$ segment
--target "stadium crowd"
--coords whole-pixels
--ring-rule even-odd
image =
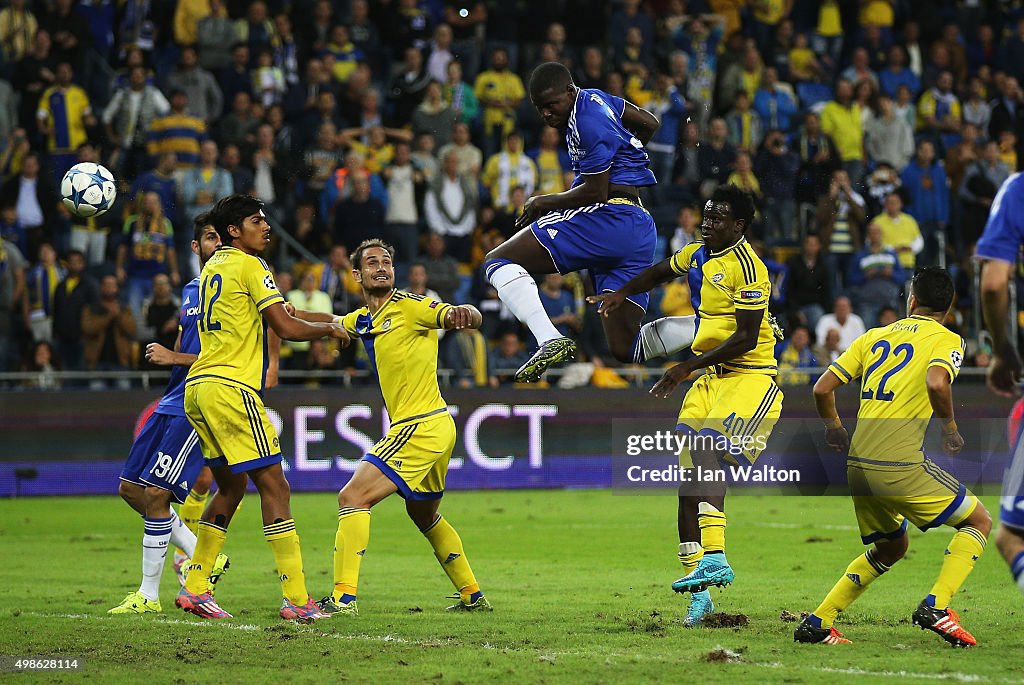
[[[526,356],[523,332],[477,269],[486,251],[509,237],[527,197],[567,189],[573,178],[564,142],[533,110],[523,85],[536,63],[557,60],[569,67],[580,87],[605,89],[655,113],[662,126],[647,147],[659,184],[643,194],[659,230],[658,260],[699,237],[701,206],[717,184],[734,183],[755,195],[759,218],[749,235],[773,275],[772,307],[788,334],[778,353],[782,368],[827,366],[862,331],[902,314],[901,292],[916,264],[946,264],[958,283],[956,330],[971,335],[974,267],[970,257],[998,188],[1024,156],[1024,12],[1018,3],[971,0],[399,0],[126,0],[8,0],[0,18],[0,371],[113,370],[140,368],[140,343],[175,343],[179,287],[197,273],[189,247],[194,216],[231,191],[262,198],[278,235],[267,256],[288,299],[301,308],[343,314],[362,305],[347,253],[366,237],[379,236],[396,246],[400,286],[455,302],[474,302],[486,316],[482,332],[450,332],[442,342],[442,361],[464,385],[503,385]],[[617,385],[596,313],[583,305],[588,279],[573,274],[544,277],[540,296],[558,329],[576,338],[589,368],[575,382]],[[64,209],[57,191],[61,177],[78,160],[104,163],[120,181],[118,206],[100,218],[82,219]],[[285,344],[283,369],[365,369],[365,355],[319,342]],[[648,316],[692,314],[686,282],[677,281],[656,292]],[[968,356],[985,365],[988,350],[971,346]]]

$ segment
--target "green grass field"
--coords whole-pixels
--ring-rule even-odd
[[[363,564],[359,618],[326,620],[307,626],[285,623],[276,616],[281,599],[269,549],[261,536],[256,497],[249,498],[231,528],[227,545],[233,566],[219,587],[218,601],[237,618],[207,623],[174,609],[175,577],[169,564],[164,577],[161,616],[107,617],[106,610],[139,584],[141,522],[115,497],[0,501],[0,655],[84,657],[84,673],[4,675],[4,682],[215,683],[299,682],[566,683],[709,682],[845,682],[854,679],[996,683],[1024,682],[1024,605],[993,545],[953,604],[982,644],[971,650],[957,650],[909,623],[910,612],[931,587],[950,529],[912,534],[910,555],[842,617],[840,627],[856,644],[843,647],[795,645],[792,624],[779,615],[812,610],[860,547],[849,500],[837,498],[731,497],[728,553],[739,577],[731,588],[712,591],[720,612],[748,615],[746,627],[686,629],[682,624],[686,603],[668,588],[680,570],[675,558],[675,498],[670,496],[623,497],[604,491],[452,492],[442,508],[460,531],[476,573],[496,609],[492,614],[448,615],[443,610],[451,588],[421,536],[406,519],[400,500],[387,501],[374,510],[371,544]],[[293,505],[302,540],[309,590],[317,597],[329,591],[336,502],[332,494],[294,496]],[[716,660],[720,647],[736,654]]]

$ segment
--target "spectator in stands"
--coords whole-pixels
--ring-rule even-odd
[[[25,273],[28,263],[16,245],[0,237],[0,371],[8,371],[14,367],[19,352],[17,342],[14,337],[14,320],[15,312],[20,313],[25,289]]]
[[[243,92],[252,95],[252,83],[249,70],[250,56],[250,50],[245,42],[238,42],[232,47],[230,64],[218,73],[217,77],[224,101],[225,113],[234,101],[236,94]]]
[[[185,217],[194,217],[200,213],[209,210],[218,199],[234,192],[231,175],[225,170],[217,165],[218,157],[218,146],[213,140],[206,140],[201,144],[198,165],[192,168],[186,169],[182,177],[181,188],[181,199],[185,207]]]
[[[159,274],[153,277],[152,295],[144,301],[142,309],[143,315],[142,319],[143,325],[139,333],[140,342],[156,342],[169,349],[173,350],[178,336],[180,302],[174,294],[168,277],[164,274]],[[140,367],[155,368],[155,366],[140,360]]]
[[[476,214],[478,203],[475,184],[468,177],[458,174],[458,157],[454,152],[450,152],[442,159],[442,172],[427,191],[424,203],[424,212],[428,228],[431,232],[445,237],[449,253],[462,262],[469,262],[471,253],[473,231],[476,225]],[[502,206],[507,205],[510,195],[506,193],[506,202]],[[529,159],[522,155],[522,159]]]
[[[701,151],[699,128],[696,122],[689,121],[684,124],[682,131],[682,139],[676,150],[676,156],[671,178],[672,184],[671,192],[673,196],[683,203],[701,200],[701,184],[700,149]]]
[[[290,160],[279,157],[274,145],[274,129],[268,124],[260,124],[256,130],[255,146],[250,159],[250,167],[254,172],[253,188],[256,196],[273,209],[278,210],[284,207],[290,179]],[[218,166],[217,171],[222,172],[231,180],[231,174]],[[233,181],[231,181],[234,193]]]
[[[679,124],[685,120],[686,105],[683,95],[679,92],[668,74],[658,72],[655,77],[655,87],[646,101],[640,102],[641,106],[659,118],[661,125],[645,147],[651,160],[651,167],[660,183],[666,183],[670,180],[675,156],[675,150],[679,137]],[[541,188],[541,193],[558,192]],[[545,127],[542,133],[542,146],[544,135],[550,127]],[[541,186],[545,185],[542,178]]]
[[[864,197],[866,204],[867,216],[871,217],[882,213],[884,209],[885,199],[891,193],[900,191],[902,187],[902,181],[897,171],[889,164],[885,162],[880,162],[866,180],[866,192]]]
[[[925,242],[917,222],[913,216],[902,211],[903,207],[902,198],[899,192],[893,192],[886,197],[884,209],[884,213],[873,218],[872,223],[879,225],[882,235],[882,241],[884,245],[895,250],[899,257],[901,266],[909,271],[913,271],[918,255],[922,252]]]
[[[126,288],[126,299],[136,320],[142,320],[142,304],[152,293],[153,277],[160,273],[169,275],[173,286],[177,288],[181,283],[174,243],[174,232],[171,222],[163,213],[159,195],[154,192],[147,192],[142,196],[137,212],[128,217],[123,228],[123,241],[117,251],[117,283]]]
[[[96,372],[120,372],[130,370],[132,363],[132,345],[136,331],[136,319],[131,310],[120,305],[118,279],[112,275],[106,275],[100,281],[98,302],[84,308],[82,316],[83,352],[86,369]],[[106,379],[96,378],[90,381],[90,390],[101,390],[109,387]],[[130,387],[129,379],[122,378],[112,382],[117,388],[126,389]]]
[[[346,245],[338,243],[331,247],[326,261],[312,267],[311,271],[317,275],[318,288],[326,293],[331,300],[333,313],[340,316],[355,310],[363,304],[360,285],[356,283],[352,274],[352,265]]]
[[[714,117],[710,122],[707,140],[700,144],[698,151],[698,169],[701,180],[700,185],[701,200],[708,198],[718,185],[725,182],[731,172],[736,159],[736,149],[727,141],[727,126],[725,120],[719,117]]]
[[[327,293],[319,289],[316,274],[311,270],[306,270],[301,277],[299,283],[299,288],[287,292],[286,298],[289,303],[301,310],[326,314],[334,314],[331,298]],[[310,342],[285,341],[284,345],[290,348],[291,352],[287,357],[291,369],[307,369],[308,355],[310,348]]]
[[[307,22],[299,22],[300,32],[300,42],[304,49],[306,57],[320,53],[324,50],[330,37],[331,29],[335,24],[333,13],[333,6],[330,0],[318,0],[313,4],[311,15]]]
[[[796,115],[798,109],[796,101],[788,84],[780,84],[777,69],[773,67],[767,67],[764,72],[761,84],[753,99],[753,108],[758,114],[765,129],[775,129],[785,132],[790,130],[792,117]]]
[[[53,39],[55,56],[60,60],[67,63],[78,72],[84,68],[85,56],[92,42],[90,27],[86,21],[78,12],[74,11],[74,0],[56,0],[48,12],[41,13],[40,26],[47,31]]]
[[[540,299],[545,311],[553,324],[563,337],[575,338],[580,330],[582,322],[577,314],[576,305],[572,294],[564,288],[564,277],[560,274],[555,273],[545,275],[540,285],[539,290]]]
[[[810,233],[804,237],[800,253],[791,256],[786,262],[787,274],[787,303],[789,310],[789,320],[800,322],[813,330],[816,326],[818,321],[832,304],[831,283],[828,266],[824,258],[822,242],[818,234]]]
[[[39,30],[32,41],[31,47],[15,66],[12,82],[13,87],[26,95],[20,98],[18,109],[18,122],[34,141],[38,130],[36,115],[41,94],[54,83],[57,60],[51,51],[51,36],[46,30]]]
[[[8,179],[0,189],[0,203],[15,208],[16,219],[25,237],[25,244],[29,254],[37,254],[40,245],[44,242],[54,243],[57,211],[57,194],[55,186],[51,180],[40,175],[41,169],[39,154],[30,151],[23,159],[20,173]]]
[[[1019,133],[1024,130],[1024,93],[1019,84],[1019,80],[1014,77],[1007,77],[1001,91],[993,102],[992,111],[988,131],[988,137],[999,141],[1002,132],[1007,131]]]
[[[362,170],[355,170],[350,175],[345,187],[350,187],[350,195],[338,203],[334,216],[332,236],[334,243],[341,243],[347,245],[357,245],[366,239],[383,236],[385,232],[385,212],[383,204],[371,195],[370,180],[368,174]]]
[[[851,57],[851,64],[840,73],[840,79],[845,80],[853,84],[859,83],[863,81],[869,81],[877,90],[879,83],[878,78],[874,71],[870,68],[870,57],[868,52],[864,47],[859,47],[854,50]]]
[[[853,189],[849,176],[844,169],[838,169],[833,173],[827,194],[823,195],[818,202],[816,212],[816,220],[823,247],[827,254],[833,277],[833,294],[842,292],[844,279],[857,246],[862,244],[862,228],[866,218],[864,198]]]
[[[656,257],[656,261],[659,256],[663,257],[677,252],[687,245],[698,241],[698,213],[692,206],[682,205],[677,212],[676,225],[668,242],[668,254],[662,249]]]
[[[795,244],[800,234],[796,210],[795,192],[800,160],[796,153],[789,149],[784,133],[779,130],[770,130],[755,160],[754,169],[756,175],[761,182],[761,187],[764,197],[764,209],[765,234],[768,240],[781,240]]]
[[[537,184],[537,170],[533,160],[522,151],[522,136],[513,130],[508,136],[503,150],[487,159],[480,180],[489,192],[492,206],[497,207],[506,206],[509,202],[509,197],[512,187],[523,186],[528,196],[532,194]]]
[[[434,30],[433,39],[430,45],[426,68],[429,76],[438,83],[442,83],[447,80],[447,68],[450,62],[454,59],[451,49],[453,37],[451,27],[446,24],[439,24]]]
[[[452,126],[452,142],[440,148],[438,152],[438,158],[442,160],[451,152],[455,153],[458,159],[457,174],[470,177],[477,177],[482,167],[482,151],[471,142],[470,129],[468,124],[459,121]],[[556,192],[543,190],[544,176],[542,171],[541,178],[541,192]],[[541,133],[541,140],[543,148],[546,130]],[[558,132],[551,128],[555,135],[557,147]],[[536,162],[538,155],[531,155]],[[557,152],[562,153],[560,147]]]
[[[994,197],[1011,172],[999,157],[998,142],[990,140],[983,147],[982,156],[969,167],[959,191],[959,196],[964,205],[963,220],[958,228],[960,232],[958,247],[962,250],[964,246],[976,243],[986,222]]]
[[[238,146],[232,144],[224,147],[220,159],[220,166],[230,175],[234,191],[243,194],[254,194],[254,175],[252,170],[241,163],[241,152]]]
[[[189,99],[185,92],[177,90],[171,92],[170,99],[171,110],[168,115],[155,119],[150,127],[147,148],[150,155],[154,160],[164,153],[168,152],[176,154],[178,168],[191,170],[199,161],[200,145],[207,137],[207,127],[205,121],[188,113]]]
[[[695,16],[684,31],[677,34],[676,43],[689,56],[689,74],[694,89],[686,94],[693,98],[695,93],[699,101],[707,105],[712,104],[718,69],[718,45],[724,35],[725,17],[720,14]]]
[[[823,341],[818,343],[813,349],[813,354],[820,364],[826,366],[837,360],[844,350],[841,346],[841,331],[837,328],[833,327],[828,329],[825,333]]]
[[[8,241],[16,245],[23,254],[27,247],[27,239],[25,233],[20,224],[17,217],[17,212],[14,205],[6,204],[0,207],[0,239]]]
[[[589,46],[583,50],[582,61],[574,73],[574,81],[579,88],[590,89],[603,89],[606,78],[606,72],[603,54],[600,49],[594,46]]]
[[[761,116],[750,108],[750,98],[746,91],[741,90],[735,96],[733,108],[725,117],[728,129],[728,142],[739,151],[747,152],[752,154],[760,145],[763,135]]]
[[[879,224],[872,222],[867,226],[867,238],[865,247],[856,253],[851,263],[847,280],[858,315],[867,327],[877,326],[880,311],[886,307],[899,307],[899,295],[907,279],[896,251],[883,245],[883,232]]]
[[[444,237],[436,233],[428,233],[425,244],[425,255],[422,261],[427,271],[427,286],[438,293],[442,301],[449,302],[455,301],[455,293],[461,283],[459,272],[459,264],[446,248],[446,242]]]
[[[835,89],[835,99],[826,104],[821,114],[821,128],[834,142],[843,167],[853,184],[860,185],[864,166],[863,131],[860,106],[853,100],[853,85],[848,79],[839,79]]]
[[[463,80],[463,72],[461,63],[454,60],[447,65],[447,77],[444,83],[443,90],[444,99],[448,102],[455,113],[457,121],[468,124],[476,122],[479,115],[479,103],[473,86]]]
[[[47,137],[47,146],[54,179],[59,182],[71,166],[76,163],[76,152],[78,147],[87,140],[87,127],[96,126],[96,119],[92,110],[89,98],[84,89],[73,82],[73,70],[71,64],[65,61],[57,65],[55,81],[54,85],[44,91],[40,99],[37,120],[40,132]],[[59,0],[65,3],[69,0]]]
[[[1024,80],[1024,17],[1019,17],[1015,27],[1015,32],[1004,44],[1000,61],[1000,64],[1006,65],[1008,72],[1014,76],[1018,81]]]
[[[352,41],[363,53],[375,73],[382,73],[384,65],[381,58],[381,37],[379,28],[371,19],[369,14],[370,8],[367,0],[353,0],[350,4],[350,15],[347,23]]]
[[[526,95],[523,84],[518,75],[509,70],[508,52],[502,48],[497,48],[491,52],[490,69],[483,72],[477,77],[474,88],[477,97],[483,108],[483,143],[482,148],[485,156],[489,157],[500,151],[504,140],[515,131],[517,120],[516,110],[524,100]]]
[[[497,388],[503,386],[510,386],[514,384],[515,371],[527,361],[528,357],[517,334],[512,331],[505,331],[500,337],[497,345],[491,348],[488,357],[488,370],[489,374],[488,383],[491,388]]]
[[[906,166],[914,152],[914,141],[913,130],[906,121],[895,114],[892,100],[884,95],[878,98],[878,112],[869,119],[864,131],[865,147],[868,157],[878,163],[886,163],[900,171]]]
[[[61,360],[49,341],[37,341],[29,350],[19,371],[35,374],[32,378],[22,382],[22,387],[26,389],[49,391],[60,390],[62,384],[57,378],[57,374],[62,368]]]
[[[938,234],[944,234],[949,221],[949,188],[943,164],[936,157],[934,144],[927,140],[920,140],[917,145],[915,156],[903,170],[901,176],[904,188],[908,196],[907,213],[915,219],[926,239],[923,257],[923,264],[933,264],[939,252]],[[904,261],[904,266],[911,268],[914,264]],[[900,256],[905,259],[909,259],[908,254],[904,252]]]
[[[810,385],[816,380],[816,376],[809,372],[799,372],[800,369],[812,369],[821,366],[810,347],[810,330],[807,325],[799,324],[792,329],[789,340],[777,344],[775,353],[780,371],[779,382],[783,385]]]
[[[389,99],[393,112],[391,123],[393,127],[401,126],[410,121],[412,114],[425,96],[425,92],[430,78],[423,66],[423,59],[421,53],[417,49],[410,47],[405,50],[404,62],[391,81]]]
[[[426,131],[433,133],[436,144],[443,148],[451,142],[453,128],[456,118],[454,110],[442,98],[442,89],[440,83],[432,80],[426,87],[426,94],[423,100],[413,113],[411,121],[413,133],[420,133]]]
[[[176,179],[177,157],[174,152],[164,152],[157,159],[155,168],[141,175],[135,180],[130,189],[128,201],[133,202],[141,201],[142,195],[147,192],[156,192],[160,197],[164,215],[171,219],[173,224],[178,218],[178,183]],[[77,247],[90,256],[90,264],[92,264],[92,250],[87,251],[82,248],[82,242],[78,242]],[[75,244],[75,230],[72,234],[72,243]]]
[[[224,109],[223,96],[219,85],[211,72],[199,65],[199,57],[194,47],[186,46],[182,51],[177,67],[167,78],[166,88],[170,91],[182,91],[188,96],[188,113],[202,120],[208,124],[220,117]]]
[[[726,180],[726,184],[735,185],[751,194],[757,207],[761,207],[764,199],[759,180],[753,170],[752,158],[749,152],[741,150],[737,152],[733,171]]]
[[[116,146],[117,151],[112,156],[111,165],[118,177],[134,179],[149,168],[149,153],[146,147],[152,124],[158,118],[170,113],[170,104],[159,89],[146,83],[147,75],[145,67],[138,65],[129,70],[129,86],[117,90],[102,114],[102,120],[106,128],[108,140]]]
[[[833,312],[822,316],[815,329],[816,339],[820,341],[827,341],[829,331],[833,329],[839,331],[839,336],[837,349],[840,353],[848,349],[855,339],[864,333],[866,329],[863,321],[858,315],[853,313],[850,298],[842,296],[835,300]],[[826,364],[826,360],[819,357],[819,361]]]
[[[323,58],[332,60],[331,73],[336,83],[346,83],[358,67],[359,63],[365,61],[365,56],[359,48],[351,41],[348,27],[342,23],[331,28],[331,38],[321,55]]]
[[[234,94],[231,110],[227,115],[219,119],[216,129],[216,138],[219,144],[234,144],[240,147],[250,147],[254,142],[256,129],[261,123],[259,117],[254,115],[252,96],[247,92],[241,91]]]
[[[546,126],[541,129],[539,140],[539,146],[526,153],[534,162],[538,170],[538,184],[535,192],[542,194],[555,193],[567,190],[566,173],[572,173],[571,161],[562,143],[563,138],[558,130]],[[664,178],[666,185],[670,177],[670,173],[658,179]],[[669,173],[672,168],[669,164]]]
[[[386,185],[388,201],[385,217],[386,227],[385,240],[395,247],[396,259],[401,262],[408,263],[415,258],[418,251],[418,232],[419,213],[416,197],[416,188],[423,185],[424,179],[422,173],[412,165],[410,143],[402,141],[396,144],[394,157],[390,164],[383,169],[380,176]]]
[[[56,250],[48,243],[42,243],[39,248],[37,261],[29,267],[25,275],[25,286],[23,304],[23,314],[34,341],[51,341],[53,332],[53,304],[56,288],[66,275],[65,269],[58,263]]]
[[[465,65],[467,78],[474,79],[480,70],[481,54],[480,36],[485,28],[489,15],[489,11],[485,3],[478,0],[449,0],[445,5],[444,21],[452,27],[453,35],[452,51],[455,57]]]
[[[761,84],[764,65],[761,55],[752,41],[747,41],[740,60],[725,68],[722,75],[717,103],[721,108],[729,108],[734,105],[736,95],[741,91],[745,91],[752,100]]]
[[[229,17],[223,0],[209,0],[210,13],[197,22],[197,36],[195,49],[202,69],[213,75],[230,66],[232,49],[239,39],[235,24]],[[221,108],[210,108],[215,116],[220,113]],[[184,53],[188,48],[181,50],[184,58]]]
[[[967,99],[962,106],[964,125],[973,124],[980,131],[988,131],[992,113],[992,107],[986,99],[987,93],[985,83],[977,76],[971,78],[969,82]]]
[[[917,129],[921,135],[941,145],[943,151],[958,143],[962,114],[960,100],[953,91],[953,75],[948,71],[943,71],[938,76],[935,86],[927,91],[921,96],[918,106],[918,114]]]
[[[821,194],[827,190],[833,172],[840,164],[833,142],[821,129],[820,117],[812,111],[804,115],[803,126],[790,138],[790,146],[800,157],[796,197],[800,204],[811,208],[812,212]]]
[[[13,64],[22,59],[28,50],[32,40],[38,29],[38,22],[36,17],[26,6],[26,0],[11,0],[10,6],[0,10],[0,56],[5,64]]]
[[[917,75],[906,65],[906,55],[903,47],[899,45],[892,45],[888,52],[888,62],[886,68],[879,73],[879,85],[881,93],[893,99],[897,98],[897,91],[900,86],[906,86],[909,90],[912,97],[920,91],[920,82]]]

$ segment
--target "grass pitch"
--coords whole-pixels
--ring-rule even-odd
[[[105,613],[139,583],[141,522],[115,497],[0,501],[0,655],[83,657],[82,673],[4,675],[4,682],[209,683],[263,682],[598,683],[685,682],[690,679],[737,683],[885,680],[996,683],[1024,682],[1024,603],[992,545],[953,604],[981,644],[972,650],[954,650],[933,634],[910,625],[910,614],[934,581],[951,529],[911,534],[911,553],[841,618],[839,628],[856,643],[842,648],[793,644],[793,623],[782,616],[812,610],[861,547],[848,498],[731,497],[727,541],[738,582],[728,589],[711,591],[719,611],[748,617],[740,627],[686,629],[682,624],[687,602],[668,588],[681,571],[676,559],[674,496],[617,497],[606,491],[451,492],[441,509],[459,530],[476,573],[496,610],[490,614],[448,615],[443,610],[451,587],[396,497],[375,508],[359,594],[361,617],[335,618],[304,627],[277,618],[280,597],[271,554],[261,535],[257,497],[250,497],[231,527],[227,544],[233,565],[218,588],[218,601],[237,618],[213,623],[185,615],[174,607],[175,579],[169,564],[162,584],[162,616],[110,617]],[[293,497],[310,591],[317,597],[328,593],[337,501],[331,493]]]

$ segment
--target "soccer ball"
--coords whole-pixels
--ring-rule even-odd
[[[63,178],[60,189],[64,205],[73,213],[81,217],[92,217],[102,215],[112,207],[116,196],[116,188],[113,176],[108,169],[101,165],[90,162],[82,162],[72,167]]]

